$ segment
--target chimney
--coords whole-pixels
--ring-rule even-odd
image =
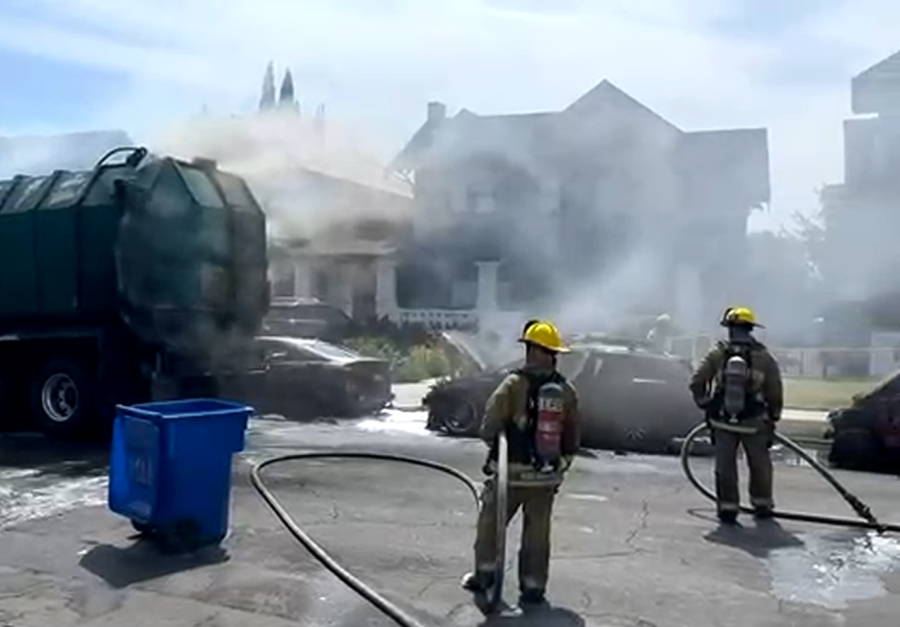
[[[446,104],[436,101],[428,102],[427,109],[427,121],[431,123],[441,123],[446,117]]]

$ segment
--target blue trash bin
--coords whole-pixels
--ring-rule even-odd
[[[229,524],[232,456],[244,449],[247,423],[253,409],[245,405],[216,399],[190,399],[118,407],[113,432],[109,479],[108,505],[111,511],[131,519],[135,528],[160,540],[164,547],[177,551],[190,550],[221,542],[227,534]]]

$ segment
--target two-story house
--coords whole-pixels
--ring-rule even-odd
[[[867,300],[900,290],[900,278],[895,271],[900,258],[894,235],[900,228],[900,179],[897,175],[900,168],[900,51],[858,74],[851,80],[851,99],[853,118],[844,121],[844,180],[842,184],[830,185],[823,190],[822,206],[827,235],[823,274],[834,295],[841,299]]]
[[[639,277],[640,289],[627,290],[621,306],[637,311],[668,310],[699,321],[719,308],[732,296],[728,288],[741,273],[740,255],[724,255],[724,251],[743,249],[749,210],[769,200],[767,134],[764,129],[686,133],[605,80],[560,112],[481,116],[464,109],[451,118],[442,103],[430,102],[426,121],[394,161],[394,166],[414,176],[414,232],[418,247],[407,252],[406,261],[398,271],[398,294],[413,306],[470,309],[476,301],[475,262],[493,260],[499,262],[499,303],[508,308],[532,307],[544,299],[567,298],[573,289],[601,299],[611,292],[603,289],[628,271]]]

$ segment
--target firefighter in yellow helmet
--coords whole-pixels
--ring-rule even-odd
[[[750,477],[749,486],[751,503],[757,518],[770,518],[774,507],[773,494],[773,469],[770,453],[775,426],[783,410],[783,389],[779,364],[767,348],[752,335],[753,328],[761,326],[752,310],[746,307],[732,307],[725,310],[720,323],[729,330],[727,340],[718,342],[703,359],[692,378],[690,388],[696,404],[704,410],[713,435],[718,519],[725,524],[735,524],[739,510],[739,495],[737,461],[737,449],[741,444],[746,454]]]
[[[551,513],[555,495],[580,446],[580,432],[577,411],[578,400],[575,389],[556,369],[557,353],[568,352],[556,327],[547,321],[529,319],[519,340],[525,347],[525,365],[505,378],[487,401],[480,435],[490,448],[485,468],[487,478],[483,486],[474,547],[475,570],[464,577],[463,587],[474,592],[483,592],[491,587],[498,562],[496,547],[496,485],[494,480],[499,433],[504,430],[508,440],[509,482],[507,524],[521,507],[523,511],[523,528],[518,562],[519,570],[520,601],[526,604],[543,603],[549,573]]]

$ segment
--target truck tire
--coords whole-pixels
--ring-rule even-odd
[[[94,435],[91,428],[93,400],[93,382],[84,367],[74,361],[66,359],[51,359],[38,370],[32,379],[30,391],[30,404],[32,417],[36,426],[48,437],[63,439],[80,439]]]
[[[9,393],[10,387],[8,382],[8,378],[4,372],[0,371],[0,431],[10,423],[8,414],[11,409],[11,405],[9,397]]]

